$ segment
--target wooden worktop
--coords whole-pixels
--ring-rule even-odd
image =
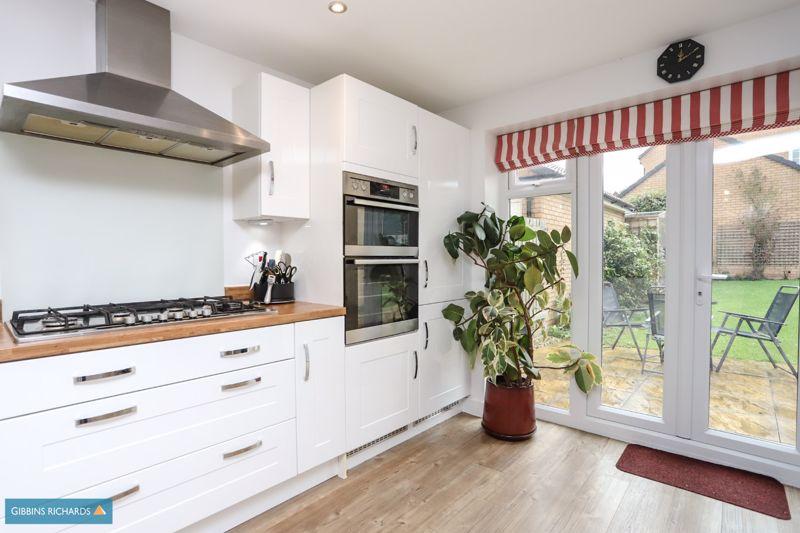
[[[262,313],[203,320],[198,320],[142,327],[120,328],[100,333],[91,333],[71,337],[22,343],[17,343],[4,324],[0,329],[0,363],[109,348],[169,340],[284,324],[340,316],[345,315],[345,309],[341,307],[302,302],[288,304],[273,305],[268,308],[273,309],[278,313]]]

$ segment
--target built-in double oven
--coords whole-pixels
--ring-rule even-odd
[[[343,172],[344,221],[344,291],[346,344],[352,344],[413,331],[418,328],[418,255],[419,223],[418,190],[416,186],[347,172]]]

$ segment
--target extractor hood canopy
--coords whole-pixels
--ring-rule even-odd
[[[270,147],[268,143],[170,89],[171,73],[171,39],[169,11],[143,0],[97,0],[97,60],[99,73],[5,84],[0,105],[0,130],[147,154],[222,166],[268,152]]]

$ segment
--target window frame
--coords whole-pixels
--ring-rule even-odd
[[[510,204],[512,200],[519,199],[569,194],[571,199],[571,223],[573,250],[577,247],[580,236],[577,228],[578,216],[577,174],[579,157],[565,159],[565,178],[521,186],[514,186],[519,170],[512,170],[505,173],[504,190],[501,196],[501,207],[497,210],[500,217],[507,220],[510,212]],[[536,403],[537,413],[546,415],[541,419],[561,423],[572,418],[585,416],[586,408],[585,400],[576,399],[576,394],[582,395],[575,384],[574,380],[570,380],[569,391],[569,404],[567,409]],[[571,291],[573,303],[572,314],[572,323],[576,324],[576,316],[583,316],[581,311],[575,311],[576,301],[575,295],[576,284],[582,283],[582,278],[571,275]],[[582,340],[583,331],[578,331],[573,327],[571,341],[579,347],[582,343],[575,339],[577,335]],[[582,303],[586,299],[581,297]]]

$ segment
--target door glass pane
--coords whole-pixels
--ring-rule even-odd
[[[796,430],[798,332],[798,274],[800,270],[800,166],[792,160],[793,151],[800,147],[800,128],[794,127],[724,137],[714,140],[712,244],[712,267],[717,279],[711,282],[711,359],[709,411],[709,428],[794,446]]]
[[[666,191],[666,146],[657,146],[650,148],[638,148],[606,153],[603,157],[603,277],[602,300],[602,364],[604,375],[602,394],[603,405],[658,417],[662,417],[663,397],[663,366],[665,342],[665,241],[667,218]]]
[[[572,228],[572,198],[570,194],[551,195],[511,199],[510,204],[510,215],[524,216],[530,228],[549,231],[553,229],[561,230],[565,226]],[[534,381],[536,403],[565,409],[569,408],[569,389],[570,377],[559,370],[542,369],[542,379]],[[554,365],[547,360],[547,355],[553,352],[554,347],[571,343],[570,323],[559,327],[558,316],[554,312],[549,319],[546,333],[537,339],[537,348],[534,354],[534,362],[543,365]],[[562,258],[563,264],[558,265],[561,273],[570,273],[570,265]],[[571,278],[567,277],[565,297],[571,299]],[[558,298],[554,290],[550,295],[550,301],[554,301]],[[566,246],[569,250],[574,239]]]

